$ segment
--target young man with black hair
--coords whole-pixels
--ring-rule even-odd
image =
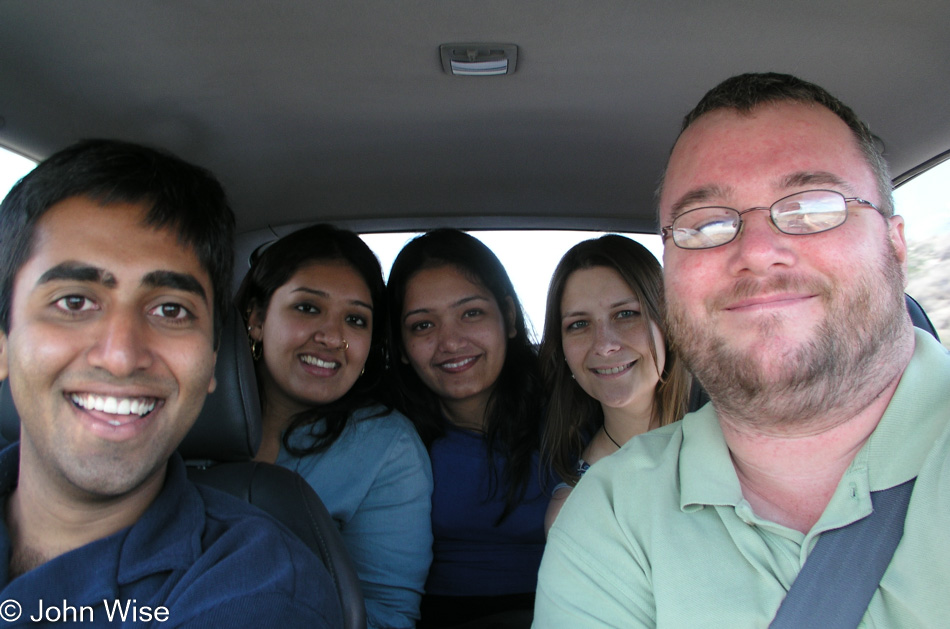
[[[9,622],[87,622],[95,626],[153,622],[176,627],[334,627],[342,625],[339,604],[327,571],[302,543],[264,514],[234,498],[189,482],[176,448],[194,422],[214,382],[215,349],[230,296],[234,218],[220,185],[210,173],[161,151],[116,141],[85,141],[53,155],[15,185],[0,207],[0,379],[5,379],[21,421],[21,440],[0,453],[0,495],[4,504],[0,570],[0,618]]]

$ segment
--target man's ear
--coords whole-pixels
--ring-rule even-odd
[[[904,231],[904,219],[898,214],[888,218],[888,236],[897,259],[901,263],[906,279],[907,271],[907,246]]]
[[[0,381],[4,380],[7,378],[9,371],[8,361],[7,342],[8,342],[6,333],[0,332]]]
[[[216,379],[214,374],[214,370],[213,370],[208,389],[207,393],[209,394],[213,393],[216,388]],[[214,355],[213,365],[216,367],[218,356],[217,352],[215,352]]]
[[[510,296],[506,296],[505,299],[504,313],[505,317],[506,327],[508,331],[508,338],[515,338],[517,335],[517,330],[516,326],[517,316],[514,300]]]

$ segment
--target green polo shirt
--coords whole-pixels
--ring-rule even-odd
[[[865,517],[871,510],[870,491],[886,489],[918,476],[907,513],[904,536],[860,626],[870,628],[950,627],[950,353],[928,335],[916,330],[916,350],[879,425],[844,474],[826,510],[807,535],[758,517],[744,498],[712,404],[678,422],[633,439],[621,451],[593,465],[570,496],[551,531],[540,570],[534,627],[554,627],[767,628],[820,534]]]

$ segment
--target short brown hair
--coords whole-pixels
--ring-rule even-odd
[[[894,211],[892,192],[893,187],[887,163],[870,128],[844,103],[819,86],[788,74],[772,73],[748,73],[731,77],[710,90],[683,119],[680,135],[698,119],[708,113],[722,109],[733,109],[740,113],[747,114],[761,105],[784,102],[813,103],[825,107],[837,116],[850,128],[859,148],[876,179],[879,197],[878,211],[886,217],[892,216]],[[658,192],[662,190],[662,180]]]

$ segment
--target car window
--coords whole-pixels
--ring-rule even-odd
[[[11,187],[21,178],[36,166],[35,162],[16,153],[0,147],[0,201],[5,198]]]
[[[905,218],[905,235],[908,245],[908,279],[907,292],[921,304],[937,331],[944,345],[950,347],[950,240],[950,160],[947,160],[903,184],[895,190],[895,211]]]
[[[607,232],[591,231],[520,230],[496,231],[469,231],[487,245],[498,257],[508,272],[529,321],[529,330],[533,328],[535,335],[534,341],[539,342],[543,328],[546,296],[550,279],[559,260],[569,248],[581,241],[601,236]],[[408,232],[361,235],[380,260],[384,275],[387,279],[389,271],[402,246],[417,234]],[[662,242],[657,234],[624,234],[641,243],[662,262]]]

